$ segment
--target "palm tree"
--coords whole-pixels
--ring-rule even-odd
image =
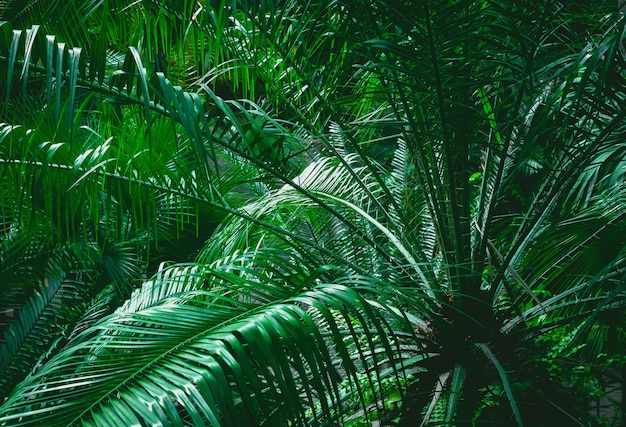
[[[624,21],[617,4],[562,6],[555,2],[422,1],[418,2],[322,2],[294,0],[275,2],[67,2],[8,11],[14,31],[5,31],[0,53],[6,92],[3,113],[3,262],[7,276],[10,291],[2,304],[18,317],[4,324],[2,370],[13,373],[0,414],[4,425],[157,425],[362,425],[376,419],[387,424],[538,425],[597,422],[585,407],[594,392],[593,373],[623,363],[624,333],[624,110]],[[52,314],[60,326],[42,338],[38,328]],[[178,264],[161,264],[151,279],[135,280],[151,273],[163,256],[177,259]],[[180,252],[211,233],[197,251]],[[63,290],[62,304],[49,293],[55,286]]]

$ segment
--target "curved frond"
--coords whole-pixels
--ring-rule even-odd
[[[420,352],[403,344],[412,336],[412,327],[401,308],[404,304],[393,295],[363,284],[355,287],[338,284],[320,284],[287,294],[283,286],[264,283],[265,302],[255,297],[259,284],[235,273],[216,272],[210,281],[227,284],[224,288],[209,285],[204,288],[170,294],[152,305],[120,311],[85,332],[75,344],[55,357],[41,370],[15,390],[2,407],[0,420],[15,425],[28,425],[30,417],[54,425],[78,422],[95,425],[120,422],[119,416],[131,422],[187,422],[216,425],[271,425],[294,418],[303,424],[306,420],[339,419],[345,416],[344,393],[337,385],[343,379],[361,395],[360,407],[371,404],[364,388],[375,390],[372,384],[388,376],[397,382],[401,380],[405,362]],[[38,402],[48,401],[53,394],[56,402],[38,408]],[[50,385],[43,390],[37,384],[44,378]],[[37,394],[26,402],[20,396],[32,393]],[[365,374],[367,381],[357,377],[357,373]]]

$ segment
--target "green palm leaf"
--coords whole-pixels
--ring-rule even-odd
[[[371,382],[380,379],[382,365],[400,366],[410,355],[400,350],[400,342],[411,337],[411,326],[407,318],[391,304],[397,297],[368,289],[367,281],[353,289],[341,284],[319,285],[289,292],[286,286],[255,280],[252,269],[239,267],[243,258],[222,265],[216,270],[195,266],[184,274],[203,283],[202,287],[185,291],[185,287],[155,299],[153,291],[138,292],[130,301],[132,310],[122,309],[89,330],[14,391],[4,405],[2,421],[17,425],[28,425],[30,417],[53,425],[77,422],[98,425],[125,420],[136,422],[155,422],[159,419],[177,423],[209,423],[217,425],[273,424],[294,417],[302,422],[308,417],[333,419],[342,416],[341,403],[343,397],[336,384],[339,377],[354,378],[357,372],[365,372]],[[170,287],[170,282],[155,277],[152,287]],[[50,381],[51,387],[37,392],[40,377]],[[54,394],[56,403],[40,407],[38,403],[46,401]],[[249,260],[264,263],[270,261],[261,254]],[[399,380],[397,368],[386,374]],[[158,401],[164,412],[151,410]],[[367,296],[379,301],[375,310]],[[23,400],[22,396],[33,393],[33,399]],[[307,413],[307,407],[320,410]]]

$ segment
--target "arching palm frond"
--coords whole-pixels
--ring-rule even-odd
[[[214,268],[198,265],[157,276],[132,296],[127,305],[75,339],[73,345],[60,353],[14,391],[3,407],[1,420],[16,425],[29,425],[31,418],[54,426],[77,422],[85,424],[155,422],[163,417],[182,423],[225,425],[276,425],[294,417],[304,423],[344,418],[354,406],[369,410],[371,404],[382,410],[384,391],[374,385],[384,380],[394,384],[407,381],[406,369],[425,356],[411,342],[414,327],[404,311],[408,300],[397,291],[379,289],[371,279],[346,278],[335,284],[325,284],[319,279],[312,282],[293,273],[291,264],[276,258],[275,254],[259,252],[246,254],[217,264]],[[39,381],[43,378],[58,385],[37,392]],[[25,402],[22,393],[37,394]],[[154,405],[162,407],[164,412],[153,412]],[[343,399],[359,397],[349,403]],[[49,402],[40,408],[38,402]]]

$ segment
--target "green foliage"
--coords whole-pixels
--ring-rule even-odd
[[[614,3],[471,1],[154,1],[9,2],[0,12],[0,275],[0,425],[358,425],[382,424],[413,425],[546,425],[551,422],[599,425],[585,406],[606,393],[596,379],[623,364],[625,333],[626,196],[624,183],[626,108],[624,12]]]

